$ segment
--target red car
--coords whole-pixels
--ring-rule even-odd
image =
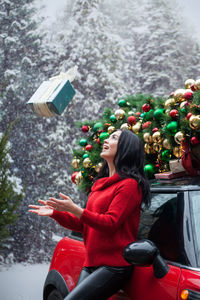
[[[123,254],[126,260],[135,265],[131,280],[122,289],[108,300],[146,300],[159,300],[200,299],[200,177],[197,178],[191,178],[155,181],[151,183],[152,202],[150,208],[142,213],[139,231],[138,240],[125,248]],[[72,233],[70,237],[63,238],[58,244],[55,250],[44,286],[43,296],[43,300],[63,300],[68,293],[75,287],[83,263],[85,250],[80,234]]]

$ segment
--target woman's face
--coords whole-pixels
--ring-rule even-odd
[[[113,161],[117,151],[119,136],[121,135],[121,131],[119,130],[117,131],[112,133],[109,137],[109,138],[104,140],[103,148],[101,153],[101,157],[106,160],[106,161],[111,160]]]

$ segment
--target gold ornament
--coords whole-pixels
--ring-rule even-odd
[[[188,92],[189,92],[193,94],[193,91],[189,88],[184,90],[186,94]]]
[[[134,115],[134,112],[133,111],[129,111],[128,114],[130,116]]]
[[[200,79],[199,79],[195,81],[195,87],[197,87],[197,89],[200,89]]]
[[[161,148],[160,144],[156,143],[153,143],[153,150],[157,152],[158,152],[162,149]]]
[[[185,99],[184,100],[185,89],[178,89],[174,92],[174,96],[173,96],[175,100],[175,101],[180,102],[184,101]]]
[[[195,80],[191,79],[187,79],[184,84],[186,89],[190,89],[191,85],[194,84],[195,84]]]
[[[186,104],[187,106],[188,102],[189,101],[184,101],[180,103],[180,109],[184,108]]]
[[[89,168],[91,163],[90,157],[89,159],[88,157],[83,160],[83,165],[85,168]]]
[[[117,120],[119,120],[123,119],[125,115],[125,111],[122,109],[117,109],[115,112],[115,116]]]
[[[124,129],[128,130],[129,128],[129,127],[128,123],[123,123],[120,128],[121,130]]]
[[[78,169],[80,164],[80,159],[75,158],[72,160],[72,164],[73,168]]]
[[[170,143],[168,139],[164,139],[163,142],[163,147],[169,150],[171,149],[171,147]]]
[[[102,163],[98,163],[95,167],[95,170],[98,174],[103,164]]]
[[[155,134],[154,132],[152,136],[153,142],[157,143],[161,143],[162,139],[161,134],[159,131],[156,131]]]
[[[115,131],[115,127],[113,126],[109,126],[107,132],[110,134]]]
[[[189,125],[191,128],[195,130],[200,128],[200,115],[192,115],[189,119]]]
[[[82,171],[78,172],[75,178],[75,182],[78,186],[81,182],[83,177],[81,172]]]
[[[174,147],[173,149],[173,153],[175,157],[180,158],[181,158],[182,154],[183,154],[183,150],[182,147]]]
[[[165,114],[168,115],[169,115],[169,114],[171,110],[171,108],[170,110],[169,108],[165,110]]]
[[[141,126],[141,124],[142,123],[138,122],[136,124],[132,126],[132,131],[136,134],[138,134],[140,130]]]
[[[151,144],[145,143],[144,146],[144,150],[146,154],[150,154],[152,149],[150,145]]]
[[[175,134],[174,139],[175,140],[177,144],[181,144],[181,142],[182,142],[184,138],[184,134],[180,131],[179,131]]]
[[[175,105],[175,100],[172,98],[168,98],[170,99],[166,100],[164,105],[165,107],[165,109],[169,109],[171,106]]]
[[[146,143],[152,143],[152,138],[150,134],[150,133],[147,132],[143,134],[143,138]]]

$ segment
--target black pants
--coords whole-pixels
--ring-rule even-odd
[[[132,266],[124,267],[118,267],[103,266],[99,267],[84,267],[81,272],[76,286],[68,296],[63,300],[105,300],[110,297],[123,287],[123,286],[129,279],[132,273],[133,268]]]

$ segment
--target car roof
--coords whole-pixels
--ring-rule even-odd
[[[155,179],[150,181],[151,192],[157,192],[155,193],[162,192],[169,192],[188,191],[199,191],[200,189],[200,176],[196,177],[185,177],[173,179]]]

